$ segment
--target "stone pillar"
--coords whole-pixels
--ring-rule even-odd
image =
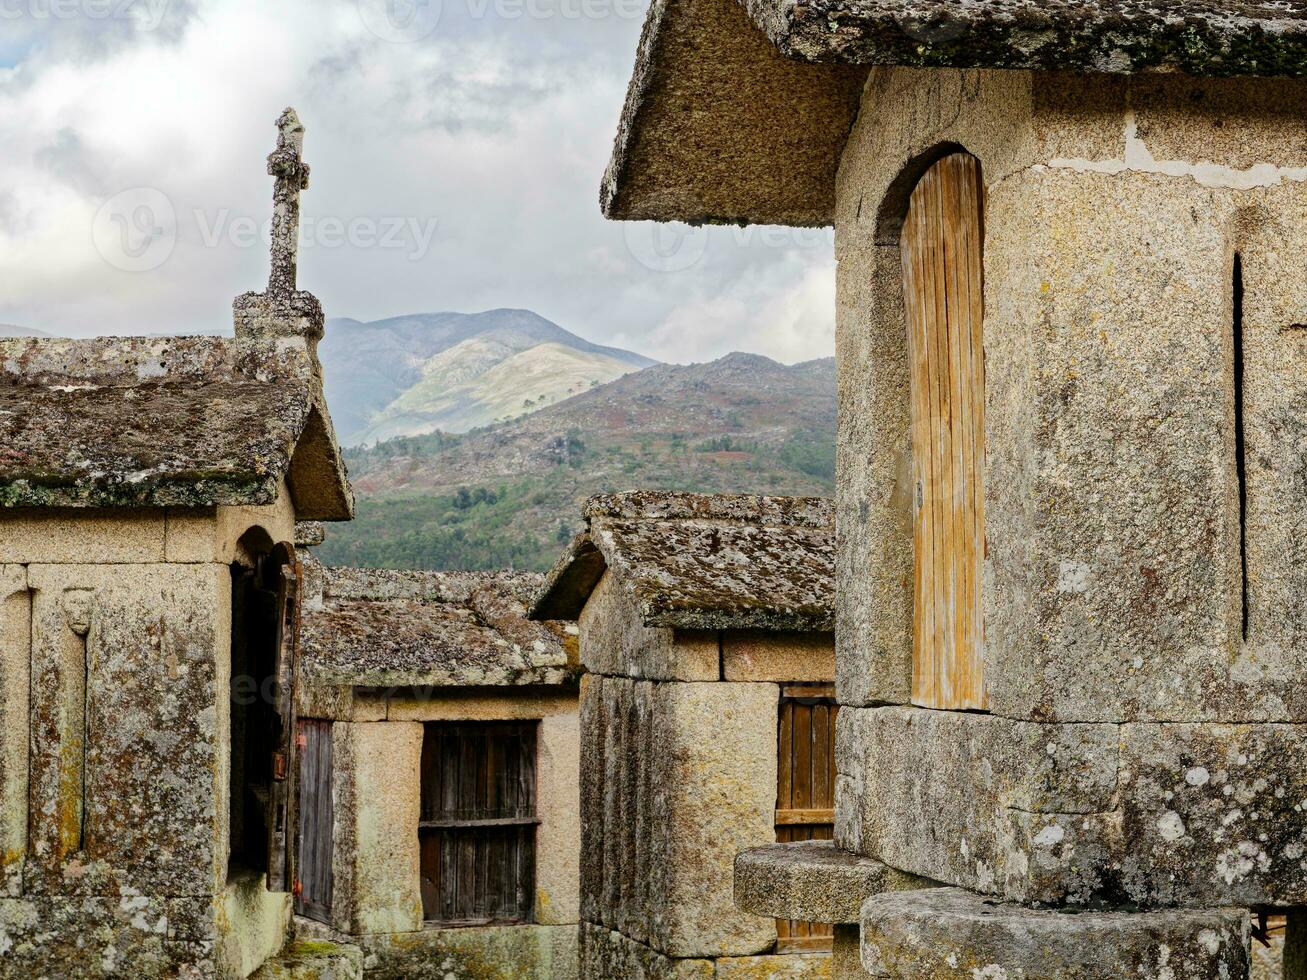
[[[336,722],[332,729],[334,761],[333,793],[335,798],[333,917],[339,930],[358,935],[411,932],[422,928],[423,915],[420,887],[420,854],[418,828],[420,817],[420,781],[413,776],[420,772],[424,725],[418,722]]]
[[[0,897],[21,895],[23,864],[27,850],[28,812],[28,754],[30,709],[29,696],[31,644],[31,596],[27,589],[26,567],[20,565],[0,565]]]
[[[537,814],[540,820],[536,838],[536,888],[535,921],[542,924],[572,924],[578,921],[578,878],[577,855],[581,853],[579,798],[576,777],[579,767],[579,727],[577,714],[547,715],[540,720],[538,733]]]
[[[595,929],[590,957],[583,953],[583,964],[604,961],[593,945],[607,932],[621,937],[603,941],[602,948],[648,947],[648,955],[684,960],[747,955],[768,951],[776,937],[773,920],[737,910],[733,900],[733,862],[736,851],[773,842],[776,772],[776,718],[779,690],[773,683],[656,682],[589,675],[582,686],[581,721],[584,746],[581,787],[582,835],[582,914]]]

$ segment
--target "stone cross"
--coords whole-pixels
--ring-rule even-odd
[[[276,178],[272,221],[271,266],[267,293],[270,297],[289,296],[297,290],[297,255],[300,213],[299,193],[308,187],[310,167],[302,160],[304,128],[293,108],[287,108],[277,120],[278,134],[277,148],[268,158],[268,173]]]

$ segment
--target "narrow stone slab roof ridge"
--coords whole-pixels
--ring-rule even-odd
[[[532,618],[575,619],[605,571],[616,576],[619,586],[633,595],[645,626],[684,629],[758,629],[782,631],[832,631],[834,611],[834,524],[832,504],[826,499],[640,491],[594,497],[584,506],[589,528],[572,543],[547,576],[529,612]]]

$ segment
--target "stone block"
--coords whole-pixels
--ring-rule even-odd
[[[1307,820],[1303,813],[1307,794],[1307,774],[1298,762],[1307,751],[1307,725],[1125,725],[1121,730],[1123,838],[1128,847],[1116,862],[1122,888],[1134,902],[1147,905],[1194,905],[1222,903],[1241,907],[1307,905]]]
[[[236,559],[238,543],[244,534],[253,528],[261,528],[273,542],[295,542],[295,515],[293,502],[282,480],[276,502],[264,505],[237,505],[187,509],[171,508],[166,511],[165,561],[180,563],[211,562],[230,563]]]
[[[1123,847],[1117,803],[1118,727],[1110,725],[1038,725],[980,714],[905,708],[845,708],[837,721],[836,841],[841,848],[874,857],[893,867],[933,880],[1026,901],[1087,901],[1105,887],[1101,874]]]
[[[1284,938],[1283,934],[1272,934],[1265,944],[1254,938],[1251,944],[1251,959],[1250,980],[1294,980],[1285,971],[1283,962]]]
[[[664,683],[589,676],[582,692],[582,874],[585,918],[672,956],[688,958],[762,953],[775,942],[774,920],[740,912],[733,904],[733,857],[737,849],[774,842],[777,687],[770,684]]]
[[[806,953],[802,954],[777,954],[749,957],[721,957],[716,962],[715,980],[830,980],[832,973],[831,955],[827,953]]]
[[[0,895],[19,896],[22,890],[22,868],[27,849],[29,752],[31,623],[31,594],[27,589],[26,567],[0,564]]]
[[[408,932],[422,928],[423,915],[420,888],[420,851],[417,830],[420,817],[420,766],[424,727],[418,722],[338,722],[333,725],[334,794],[333,917],[339,930],[354,935]]]
[[[606,571],[582,610],[579,621],[581,662],[591,673],[655,680],[719,680],[721,667],[720,647],[717,633],[645,627],[642,622],[639,608],[629,595],[623,592],[614,576]]]
[[[919,980],[974,980],[980,976],[1017,980],[1118,980],[1125,977],[1158,980],[1217,977],[1243,980],[1249,976],[1249,914],[1243,909],[1222,909],[1135,913],[1117,913],[1040,911],[991,901],[959,889],[934,889],[917,892],[886,893],[867,899],[862,916],[862,963],[870,976]]]
[[[24,874],[25,892],[32,894],[216,894],[226,876],[225,730],[228,705],[230,573],[223,565],[69,565],[30,565],[28,576],[32,600],[32,701],[29,852]]]
[[[1301,165],[1301,153],[1267,136],[1277,127],[1267,92],[1236,82],[1136,79],[1111,84],[1065,76],[889,69],[871,74],[862,105],[897,105],[899,112],[864,112],[849,137],[838,180],[837,300],[840,416],[837,484],[840,696],[845,704],[906,703],[911,663],[911,496],[908,475],[908,390],[897,232],[922,155],[945,143],[965,146],[982,160],[989,193],[986,218],[987,562],[984,596],[991,707],[999,715],[1039,721],[1299,722],[1307,716],[1307,696],[1295,681],[1307,668],[1307,537],[1302,533],[1300,432],[1307,409],[1303,346],[1293,325],[1307,321],[1307,287],[1289,271],[1301,263],[1307,189],[1275,168]],[[1233,253],[1243,258],[1243,374],[1247,636],[1242,636],[1240,524],[1232,401]]]
[[[777,774],[776,731],[779,689],[773,684],[689,683],[653,685],[654,734],[650,742],[649,819],[655,841],[650,848],[650,860],[662,869],[650,883],[651,944],[669,955],[685,957],[753,954],[767,950],[775,941],[775,921],[738,911],[733,900],[734,856],[737,851],[774,841],[774,812]]]
[[[1099,854],[1097,865],[1071,843],[1086,840],[1098,848],[1112,836],[1117,789],[1117,728],[1113,725],[1037,725],[975,713],[897,708],[846,708],[839,712],[835,741],[839,780],[836,786],[835,837],[839,846],[925,878],[1026,900],[1084,900],[1101,885],[1092,870],[1108,858]],[[1057,860],[1046,863],[1056,838]],[[1035,839],[1049,846],[1035,856]]]
[[[234,977],[215,958],[211,931],[207,940],[189,939],[175,929],[169,913],[174,900],[126,894],[120,898],[27,896],[22,898],[0,898],[0,975],[7,978],[70,977],[130,977],[134,980],[171,980],[178,977]],[[211,930],[212,909],[207,916]]]
[[[578,938],[576,926],[517,925],[444,929],[424,929],[417,932],[361,937],[358,941],[364,952],[363,975],[368,980],[516,980],[520,978],[555,978],[559,980],[574,980],[578,975]]]
[[[735,861],[735,903],[741,910],[773,918],[825,923],[858,923],[863,901],[870,895],[889,890],[920,889],[931,885],[927,881],[888,867],[879,861],[838,849],[833,841],[816,840],[767,846],[738,852]]]
[[[300,940],[291,944],[251,974],[251,980],[363,980],[363,955],[359,947],[349,944],[309,940]]]
[[[414,692],[389,692],[385,702],[385,718],[395,721],[486,721],[538,719],[556,715],[568,715],[577,713],[578,695],[572,690],[509,687],[496,691],[436,688]]]
[[[835,660],[834,637],[830,634],[772,634],[759,631],[727,631],[722,634],[722,678],[727,681],[742,682],[758,681],[773,682],[833,682],[835,677]]]
[[[546,716],[540,719],[537,742],[537,815],[540,820],[536,835],[536,886],[535,921],[543,925],[572,924],[578,922],[580,837],[578,778],[580,746],[578,716],[573,713]]]
[[[604,867],[604,789],[607,758],[605,686],[607,682],[601,675],[587,674],[582,676],[580,685],[579,722],[581,744],[579,777],[580,815],[580,916],[583,921],[602,923]]]
[[[584,980],[612,980],[616,978],[639,978],[643,980],[713,980],[715,973],[713,960],[700,958],[685,959],[671,958],[645,945],[636,942],[616,932],[588,923],[580,925],[580,977]]]
[[[229,879],[222,893],[217,931],[217,955],[227,972],[233,976],[246,977],[282,948],[288,934],[292,916],[292,896],[288,893],[272,893],[266,889],[266,874],[242,870]]]
[[[1307,903],[1307,875],[1302,860],[1307,844],[1301,811],[1307,780],[1295,762],[1307,749],[1307,729],[1297,725],[1039,725],[983,715],[898,708],[844,708],[838,721],[836,838],[840,846],[931,879],[1022,902],[1084,905],[1289,907]]]
[[[837,536],[836,579],[839,613],[836,618],[837,694],[842,705],[907,704],[911,695],[913,595],[912,491],[908,387],[909,380],[901,264],[898,248],[845,244],[837,268],[837,478],[835,487]]]
[[[165,560],[165,519],[163,510],[54,508],[46,510],[7,510],[0,518],[0,563],[25,564],[80,564],[157,563]]]

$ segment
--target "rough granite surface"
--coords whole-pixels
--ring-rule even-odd
[[[251,975],[251,980],[362,980],[362,951],[355,945],[309,940],[301,940],[293,943],[265,963]]]
[[[1181,978],[1247,978],[1249,967],[1249,915],[1244,909],[1211,909],[1154,913],[1067,913],[1035,910],[993,902],[959,889],[932,889],[924,891],[888,893],[868,898],[862,913],[862,964],[871,976],[920,980],[1117,980],[1128,977],[1143,980],[1177,980]]]
[[[837,721],[836,840],[840,846],[930,879],[1014,901],[1095,908],[1140,907],[1289,907],[1307,903],[1307,829],[1301,816],[1307,778],[1297,761],[1307,749],[1307,730],[1298,725],[1032,724],[984,715],[902,708],[845,708]]]
[[[805,60],[938,67],[1026,68],[1125,73],[1166,66],[1194,75],[1301,75],[1307,72],[1307,8],[1297,2],[1273,4],[1243,0],[821,0],[806,4],[783,3],[779,0],[747,0],[750,15],[784,54]]]
[[[779,688],[771,684],[653,682],[589,675],[584,682],[581,709],[581,739],[586,746],[581,765],[581,897],[583,918],[672,957],[749,956],[767,951],[777,938],[773,919],[738,911],[733,900],[733,862],[736,851],[773,842],[776,774],[775,732]]]
[[[318,413],[313,363],[303,350],[271,343],[208,337],[155,338],[133,337],[78,340],[27,338],[0,339],[0,507],[48,507],[204,506],[216,504],[267,504],[275,501],[281,480],[290,475],[298,441]],[[329,482],[344,479],[333,444],[316,476]],[[302,514],[338,519],[347,513]]]
[[[229,976],[218,959],[212,909],[205,899],[126,896],[118,897],[48,897],[0,898],[0,975],[9,978],[109,978],[130,977],[134,980],[199,980],[206,977]]]
[[[716,975],[712,959],[696,958],[672,958],[616,932],[584,921],[580,927],[580,975],[583,980],[611,980],[618,977],[631,977],[643,980],[711,980]]]
[[[760,915],[811,922],[852,924],[858,922],[863,900],[882,891],[929,888],[930,882],[888,867],[879,861],[839,849],[832,840],[771,844],[738,852],[735,859],[735,903],[741,910]]]
[[[540,584],[540,576],[531,573],[398,571],[325,567],[310,558],[304,560],[308,588],[301,621],[302,670],[305,684],[358,687],[544,685],[575,684],[576,648],[562,624],[530,622],[525,617],[525,603]]]
[[[941,148],[963,146],[980,158],[989,192],[986,211],[987,562],[983,590],[991,709],[998,715],[1044,721],[1299,722],[1307,719],[1302,673],[1307,667],[1307,550],[1301,499],[1307,352],[1296,324],[1307,323],[1307,287],[1288,271],[1307,255],[1300,229],[1307,210],[1307,158],[1301,150],[1307,86],[1302,80],[1194,79],[1176,75],[1084,78],[1069,73],[874,69],[841,167],[837,209],[839,410],[839,692],[844,704],[904,703],[910,698],[912,552],[908,390],[898,234],[911,185]],[[1246,491],[1241,536],[1233,403],[1234,253],[1243,260],[1243,454]]]
[[[581,583],[570,574],[575,563],[595,548],[619,586],[634,596],[644,626],[690,630],[753,629],[830,632],[834,625],[834,529],[831,502],[817,498],[787,498],[647,492],[594,497],[587,505],[588,541],[578,541],[548,575],[531,611],[534,617],[576,618],[599,578],[588,576]]]
[[[518,980],[522,978],[549,978],[553,980],[575,980],[578,975],[578,928],[574,925],[523,925],[450,928],[426,928],[413,932],[361,937],[357,940],[364,952],[364,980]]]

